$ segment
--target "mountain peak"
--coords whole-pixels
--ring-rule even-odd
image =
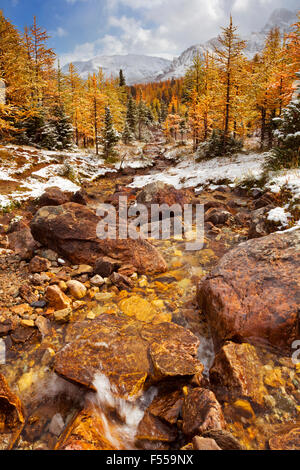
[[[92,73],[97,73],[100,66],[107,77],[117,77],[121,68],[125,75],[127,84],[132,85],[138,83],[148,83],[153,81],[164,80],[183,77],[188,68],[192,65],[194,57],[198,53],[202,54],[207,50],[212,51],[218,39],[213,38],[202,44],[196,44],[188,48],[178,57],[172,61],[158,57],[149,56],[130,53],[126,55],[106,55],[98,56],[88,60],[74,63],[81,77],[85,79]],[[297,21],[297,12],[289,10],[285,8],[278,8],[273,11],[263,29],[259,32],[253,32],[248,37],[242,38],[247,41],[247,45],[244,51],[245,55],[250,59],[256,54],[262,51],[267,33],[274,27],[279,27],[282,33],[287,33],[290,29],[291,25]],[[67,73],[68,64],[62,70]]]

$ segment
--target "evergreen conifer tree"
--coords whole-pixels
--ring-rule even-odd
[[[282,168],[292,168],[300,166],[300,87],[299,84],[293,98],[287,107],[283,111],[282,116],[274,119],[274,123],[277,128],[274,132],[274,136],[278,142],[278,146],[274,148],[271,152],[267,162],[267,168],[274,170],[278,170]],[[296,74],[300,79],[300,71]]]
[[[105,106],[105,111],[104,126],[103,126],[101,138],[101,142],[103,146],[103,156],[105,160],[111,159],[115,156],[115,152],[114,148],[119,140],[119,137],[113,126],[113,122],[112,117],[109,106]]]
[[[119,76],[119,85],[120,87],[124,87],[126,86],[126,82],[124,74],[122,69],[120,69]]]
[[[125,122],[125,125],[124,130],[122,135],[122,139],[125,145],[127,145],[134,140],[134,137],[130,130],[128,123],[129,122]]]
[[[137,119],[137,111],[135,102],[132,97],[131,95],[128,97],[127,106],[126,121],[132,134],[135,135],[136,131]]]

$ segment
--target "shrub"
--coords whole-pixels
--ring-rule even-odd
[[[197,160],[200,161],[206,159],[210,159],[221,156],[228,156],[233,155],[237,153],[242,150],[243,146],[242,140],[229,135],[225,140],[224,137],[224,133],[219,130],[214,130],[210,138],[206,141],[200,144],[197,150]]]

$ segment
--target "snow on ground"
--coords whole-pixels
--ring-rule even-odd
[[[134,181],[130,186],[136,188],[141,188],[148,184],[156,181],[160,181],[172,185],[177,189],[203,186],[226,179],[232,182],[240,182],[245,178],[251,177],[255,178],[259,178],[263,171],[263,163],[267,154],[257,154],[254,153],[247,155],[240,154],[234,157],[221,157],[210,160],[204,161],[198,163],[189,159],[181,162],[176,166],[168,169],[162,172],[135,177]]]
[[[289,222],[289,219],[292,217],[290,213],[285,211],[285,209],[281,207],[276,207],[269,212],[268,215],[267,219],[268,221],[277,223],[282,227],[287,227]]]
[[[0,195],[0,207],[6,207],[15,202],[21,202],[31,198],[39,197],[48,187],[57,186],[61,189],[67,191],[74,192],[80,189],[80,186],[67,178],[70,171],[76,180],[92,180],[109,172],[116,172],[117,170],[112,166],[107,165],[104,160],[91,153],[82,151],[66,152],[43,150],[37,150],[31,147],[9,145],[1,149],[12,151],[12,156],[1,162],[0,173],[0,181],[12,181],[18,183],[17,189]],[[26,177],[21,176],[26,172]]]
[[[24,185],[20,186],[19,190],[18,190],[6,195],[0,195],[0,207],[4,208],[8,206],[12,203],[21,202],[26,200],[30,198],[36,198],[40,196],[45,192],[46,188],[57,186],[64,191],[75,192],[79,190],[81,187],[64,178],[58,176],[54,176],[45,181],[46,182],[41,182],[32,178],[30,178],[24,182]]]
[[[300,169],[294,169],[292,170],[286,170],[272,177],[266,186],[271,192],[278,193],[284,188],[285,188],[291,192],[294,201],[300,198]]]

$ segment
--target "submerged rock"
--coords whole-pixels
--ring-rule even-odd
[[[89,403],[84,409],[77,414],[73,420],[67,427],[55,447],[55,450],[125,450],[121,443],[122,436],[119,435],[117,426],[113,427],[111,426],[108,434],[107,422],[101,410],[91,403]]]
[[[0,450],[8,450],[12,449],[22,430],[25,422],[23,405],[20,400],[10,389],[4,376],[0,373]]]
[[[158,273],[166,271],[167,267],[163,258],[154,246],[147,241],[140,239],[136,240],[130,239],[107,239],[103,240],[97,237],[96,231],[100,220],[92,210],[84,206],[74,203],[68,203],[61,206],[55,207],[43,207],[37,213],[31,223],[31,230],[34,238],[44,245],[54,250],[74,264],[88,263],[95,265],[97,261],[100,257],[107,256],[117,260],[123,264],[131,264],[136,267],[140,273]],[[95,274],[99,274],[105,277],[103,273],[96,269]]]
[[[172,186],[159,181],[156,182],[152,183],[145,186],[142,191],[138,194],[137,199],[137,203],[145,205],[148,209],[148,217],[150,222],[150,215],[151,217],[151,222],[155,222],[160,219],[155,218],[155,214],[152,211],[152,205],[166,205],[166,209],[174,205],[178,205],[182,210],[185,204],[189,204],[194,196],[191,191],[187,189],[176,189]],[[169,212],[167,209],[165,213],[164,211],[159,215],[156,216],[161,218],[170,217]]]
[[[223,416],[222,409],[213,392],[209,390],[200,388],[194,388],[196,389],[189,390],[185,398],[182,411],[183,421],[183,427],[182,427],[184,434],[189,435],[201,434],[210,429],[220,430],[225,428],[225,421]]]
[[[286,350],[290,347],[293,341],[299,337],[299,316],[298,312],[299,302],[300,262],[300,229],[292,232],[273,234],[263,238],[251,240],[241,244],[227,253],[212,272],[200,286],[198,298],[200,306],[206,314],[210,324],[216,347],[220,347],[226,340],[235,339],[242,341],[265,343]]]
[[[136,396],[143,388],[164,380],[168,377],[189,377],[202,372],[203,366],[196,358],[199,342],[198,338],[189,331],[174,324],[165,323],[157,325],[146,324],[131,318],[125,318],[104,314],[91,322],[85,322],[73,325],[68,335],[70,342],[55,356],[55,371],[66,379],[81,384],[95,391],[94,381],[95,374],[100,371],[107,376],[118,394],[123,397]],[[174,347],[169,346],[173,341]]]
[[[217,396],[224,401],[231,397],[235,398],[242,397],[250,398],[254,402],[260,405],[264,405],[264,396],[268,394],[264,385],[263,376],[263,366],[257,354],[254,346],[246,343],[241,344],[231,343],[227,343],[220,351],[216,357],[213,365],[210,370],[210,377],[211,383],[216,392]]]
[[[273,437],[269,441],[269,445],[271,450],[300,450],[300,429],[299,425],[294,425],[287,431],[281,433]]]

